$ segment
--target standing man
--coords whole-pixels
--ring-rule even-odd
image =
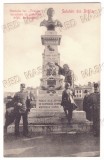
[[[100,96],[98,83],[94,83],[94,93],[90,94],[89,97],[90,106],[92,107],[93,115],[93,130],[94,136],[99,136],[100,134]]]
[[[16,117],[15,122],[15,134],[16,136],[20,136],[19,127],[19,125],[21,117],[22,117],[23,121],[23,135],[27,137],[29,136],[28,133],[28,113],[30,110],[30,99],[29,95],[27,91],[25,91],[25,84],[20,84],[20,91],[15,94],[14,99],[15,111],[16,115],[15,119]]]
[[[83,101],[83,111],[87,112],[86,113],[86,119],[90,121],[92,120],[92,106],[89,105],[89,94],[87,90],[84,91],[85,95]]]
[[[61,104],[63,107],[64,111],[69,123],[70,123],[70,122],[72,118],[73,105],[74,105],[73,97],[73,93],[70,87],[70,84],[65,84],[65,89],[62,94],[62,99]]]

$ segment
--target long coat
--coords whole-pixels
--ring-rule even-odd
[[[16,115],[18,111],[19,108],[17,108],[16,103],[18,103],[18,101],[20,97],[16,96],[19,94],[16,94],[12,100],[12,101],[6,103],[6,107],[5,120],[5,128],[6,128],[15,121],[16,117]],[[26,106],[29,112],[31,106],[30,105],[30,100],[28,99],[27,98],[25,104],[26,102]]]
[[[65,89],[62,94],[62,99],[61,104],[64,108],[65,109],[71,109],[72,111],[72,106],[71,101],[68,94],[67,93]]]
[[[6,103],[6,107],[5,120],[5,128],[6,128],[11,124],[14,122],[15,118],[16,114],[15,116],[14,105],[14,101],[13,100],[11,101]]]
[[[90,122],[92,119],[92,107],[90,103],[90,96],[89,95],[85,95],[84,99],[83,100],[83,109],[86,113],[86,120],[87,118]]]
[[[89,99],[90,97],[89,102],[90,102],[90,106],[92,106],[93,114],[93,124],[94,130],[99,131],[100,129],[100,93],[99,92],[95,92],[95,93],[90,94]]]
[[[18,92],[14,95],[14,97],[15,111],[21,113],[25,113],[25,112],[30,110],[30,105],[29,96],[28,92],[24,91],[26,92],[20,92],[22,91]],[[19,102],[21,105],[20,107],[18,104]]]

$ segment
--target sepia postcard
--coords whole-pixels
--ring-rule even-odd
[[[100,64],[100,38],[101,16],[103,8],[101,7],[101,3],[94,2],[90,3],[78,3],[4,3],[3,10],[4,20],[2,28],[3,28],[3,33],[4,41],[3,39],[4,59],[3,65],[4,71],[3,84],[4,92],[3,103],[4,111],[3,115],[4,119],[3,130],[4,157],[51,157],[100,157],[100,85],[101,87],[100,75],[101,71],[104,66],[104,63]]]

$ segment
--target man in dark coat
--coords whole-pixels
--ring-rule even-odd
[[[89,99],[90,105],[91,107],[92,105],[93,115],[93,128],[94,136],[99,136],[100,134],[100,96],[98,83],[95,83],[94,86],[94,93],[90,94],[89,98],[91,99]]]
[[[72,93],[70,93],[71,91],[70,86],[71,85],[67,84],[65,85],[65,89],[62,94],[62,99],[61,104],[63,107],[64,111],[69,123],[70,123],[70,122],[72,118],[73,104],[71,102],[70,95],[68,95]]]
[[[27,137],[29,136],[28,131],[28,113],[30,110],[30,104],[29,99],[30,101],[30,96],[26,90],[25,92],[25,84],[21,84],[20,87],[20,91],[16,93],[14,97],[15,111],[16,115],[15,124],[15,135],[18,136],[20,135],[19,130],[19,125],[21,117],[22,117],[23,121],[23,135]]]
[[[14,106],[13,98],[10,96],[7,97],[6,107],[5,120],[4,132],[7,133],[7,127],[15,121],[15,117]]]
[[[86,113],[86,119],[90,121],[92,120],[92,106],[89,105],[89,94],[87,90],[84,91],[85,95],[83,101],[83,109]]]

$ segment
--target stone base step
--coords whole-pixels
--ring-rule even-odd
[[[41,125],[29,124],[29,131],[30,133],[33,132],[47,134],[53,133],[57,133],[61,132],[64,133],[75,132],[79,133],[86,132],[91,132],[92,130],[92,124],[91,122],[87,123],[89,122],[85,123],[81,123],[77,124],[79,123],[67,124],[63,124],[51,125],[53,124],[49,125],[50,124],[44,125],[43,124]],[[8,128],[8,133],[10,133],[14,132],[14,125],[10,125]],[[23,127],[24,126],[20,125],[20,132],[22,132]]]
[[[68,121],[64,112],[33,112],[33,111],[29,114],[28,119],[29,123],[32,124],[63,124],[68,122]],[[86,121],[86,115],[84,111],[75,111],[77,110],[73,111],[72,115],[72,119],[73,123],[86,123],[87,119]]]
[[[65,115],[62,117],[55,117],[57,116],[53,117],[36,117],[38,118],[34,117],[29,117],[28,120],[29,124],[33,124],[36,125],[40,124],[41,125],[45,125],[49,124],[52,125],[67,124],[68,122],[68,120]],[[79,119],[79,120],[75,118],[72,118],[71,123],[76,124],[77,122],[77,124],[81,123],[81,124],[85,123],[86,124],[91,122],[86,119],[81,119],[83,120]],[[21,125],[23,123],[21,120]]]

